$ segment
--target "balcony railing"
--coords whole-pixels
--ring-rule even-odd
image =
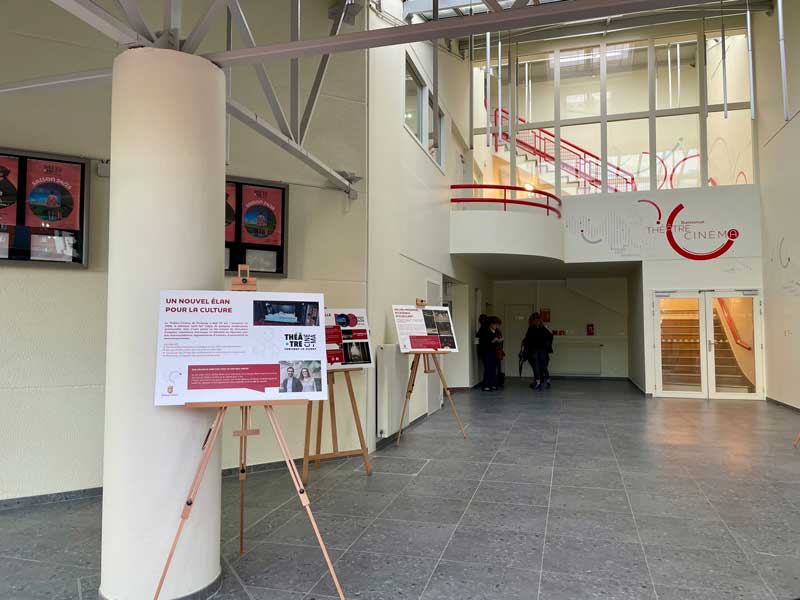
[[[485,203],[502,204],[505,212],[509,204],[530,207],[545,210],[548,217],[552,212],[559,220],[561,216],[561,210],[555,206],[561,207],[562,202],[556,195],[546,191],[533,188],[492,184],[453,184],[450,189],[457,190],[465,189],[474,190],[483,190],[502,191],[502,197],[457,197],[451,198],[451,203],[455,204],[478,203]],[[532,195],[536,200],[511,198],[511,192],[517,192]]]

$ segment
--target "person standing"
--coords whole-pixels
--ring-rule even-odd
[[[530,363],[534,373],[534,382],[529,386],[536,390],[542,389],[543,385],[551,386],[548,365],[549,359],[548,355],[552,350],[552,334],[544,325],[538,313],[533,313],[529,319],[529,327],[522,343],[521,352],[525,358]]]
[[[504,347],[504,338],[501,330],[502,320],[498,317],[493,317],[497,324],[497,328],[496,333],[498,338],[497,353],[497,377],[496,382],[499,387],[504,386],[505,374],[503,370],[503,361],[505,356]]]
[[[483,374],[482,391],[493,391],[498,389],[496,381],[497,373],[497,363],[498,349],[501,342],[501,338],[497,330],[497,320],[493,316],[486,319],[486,326],[479,331],[478,342],[478,347],[483,363]]]

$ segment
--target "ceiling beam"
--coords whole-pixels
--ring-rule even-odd
[[[226,0],[214,0],[187,37],[181,47],[182,51],[189,53],[195,53],[206,36],[213,22],[220,10],[226,6]]]
[[[101,69],[32,79],[15,82],[0,84],[0,94],[12,93],[51,88],[77,83],[95,80],[110,79],[112,76],[112,69]]]
[[[483,4],[491,11],[496,12],[503,12],[503,7],[499,4],[498,0],[482,0]]]
[[[152,42],[143,36],[126,23],[121,21],[91,0],[50,0],[55,4],[113,40],[123,46],[151,46]]]
[[[655,8],[672,8],[719,3],[714,0],[704,0],[700,2],[689,0],[570,0],[565,2],[555,2],[517,9],[463,17],[454,17],[437,21],[363,31],[340,35],[333,38],[323,38],[277,43],[272,45],[206,54],[206,58],[222,66],[245,64],[260,64],[264,62],[289,59],[298,57],[368,49],[437,39],[466,37],[472,34],[512,30],[527,27],[552,25],[590,19],[606,18],[610,15],[651,11]]]
[[[229,99],[227,103],[227,111],[230,115],[280,147],[320,174],[326,177],[333,186],[347,193],[352,197],[354,193],[351,187],[351,183],[340,174],[330,167],[317,157],[295,142],[261,117],[235,100]]]
[[[118,4],[125,14],[129,24],[131,25],[136,32],[150,41],[155,39],[151,31],[145,21],[139,7],[137,0],[117,0]]]

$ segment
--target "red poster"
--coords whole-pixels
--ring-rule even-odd
[[[223,365],[188,365],[187,390],[242,389],[251,389],[263,393],[265,388],[277,388],[280,384],[280,364],[225,364]],[[172,393],[168,386],[167,392]]]
[[[235,242],[236,207],[236,187],[234,183],[226,183],[225,194],[225,242]]]
[[[0,225],[7,224],[16,225],[16,217],[18,194],[18,160],[16,157],[0,156]]]
[[[441,349],[441,343],[438,335],[418,336],[412,336],[409,335],[410,345],[413,350],[437,350]]]
[[[333,326],[326,326],[325,330],[326,332],[326,344],[334,344],[340,346],[343,342],[342,329],[337,325]]]
[[[241,241],[245,243],[277,246],[281,244],[282,236],[281,226],[282,216],[282,189],[268,188],[256,186],[244,185],[242,189],[242,218]]]
[[[342,364],[344,361],[344,352],[340,348],[335,350],[327,350],[327,362],[329,365]]]
[[[77,231],[80,230],[81,186],[81,165],[56,161],[49,161],[34,159],[27,159],[27,184],[28,196],[25,225],[36,227],[47,227]]]

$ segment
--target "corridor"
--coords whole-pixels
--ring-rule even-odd
[[[446,408],[408,430],[399,448],[392,444],[373,455],[375,474],[366,478],[358,460],[329,463],[311,474],[310,499],[349,599],[372,600],[564,600],[596,598],[606,600],[789,600],[800,596],[800,458],[790,445],[800,426],[800,412],[767,402],[646,399],[627,382],[557,380],[552,390],[536,393],[519,381],[496,393],[464,392],[455,396],[470,437],[461,439],[451,413]],[[238,478],[226,477],[223,483],[223,582],[217,600],[310,600],[334,596],[320,553],[283,469],[252,474],[248,481],[246,555],[238,556]],[[100,559],[100,497],[0,511],[0,597],[7,599],[95,599]]]

